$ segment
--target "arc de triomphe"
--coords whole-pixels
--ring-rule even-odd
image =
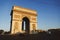
[[[24,33],[24,32],[28,33],[32,31],[32,30],[36,30],[37,28],[37,12],[34,10],[29,9],[20,7],[18,6],[13,6],[11,12],[11,29],[10,27],[11,34],[20,33]]]

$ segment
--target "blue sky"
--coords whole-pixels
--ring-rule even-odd
[[[10,29],[10,24],[11,18],[10,14],[12,7],[12,6],[17,5],[15,6],[20,6],[26,8],[32,9],[37,11],[38,17],[37,16],[38,22],[38,27],[36,28],[44,30],[52,29],[55,28],[53,29],[58,28],[60,28],[60,0],[0,0],[0,29],[2,29],[6,31],[9,31]]]

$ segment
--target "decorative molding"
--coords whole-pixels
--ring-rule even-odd
[[[12,10],[20,13],[17,14],[23,13],[21,14],[27,14],[37,16],[37,14],[25,12],[16,10]]]

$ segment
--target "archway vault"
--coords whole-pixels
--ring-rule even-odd
[[[25,16],[22,20],[22,30],[26,32],[29,32],[30,30],[30,20],[26,17]]]
[[[11,34],[19,33],[17,32],[21,33],[25,33],[25,32],[29,33],[33,30],[36,30],[37,28],[37,14],[35,10],[31,10],[26,8],[24,8],[17,6],[13,6],[11,13],[11,30],[10,28]],[[25,28],[24,26],[25,24]],[[25,22],[25,23],[24,24],[24,22]]]

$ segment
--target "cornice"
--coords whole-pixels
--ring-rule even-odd
[[[34,10],[29,9],[20,7],[21,6],[13,6],[13,9],[12,10],[20,11],[21,13],[21,11],[24,12],[32,13],[37,15],[37,12]]]

